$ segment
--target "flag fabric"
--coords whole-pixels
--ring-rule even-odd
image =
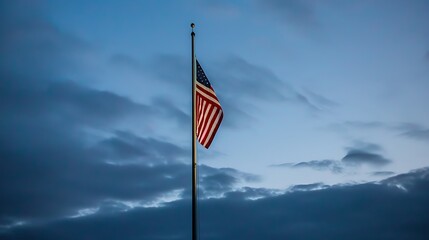
[[[196,132],[198,141],[206,148],[209,148],[220,125],[223,118],[223,111],[214,91],[200,64],[196,61],[197,68],[196,89]]]

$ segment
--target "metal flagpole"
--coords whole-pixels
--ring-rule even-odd
[[[192,240],[197,240],[197,164],[196,133],[196,120],[195,122],[196,114],[196,91],[195,87],[196,81],[196,61],[195,57],[194,44],[195,34],[194,32],[195,24],[191,22],[192,34],[191,32],[192,44]]]

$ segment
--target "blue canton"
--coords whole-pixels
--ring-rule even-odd
[[[198,62],[197,60],[197,81],[205,86],[209,88],[211,88],[210,82],[209,81],[204,72],[202,68]]]

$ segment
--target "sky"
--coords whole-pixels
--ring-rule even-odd
[[[223,121],[210,148],[198,147],[199,177],[199,239],[425,239],[429,234],[429,93],[429,2],[424,0],[353,0],[349,1],[271,0],[194,0],[162,1],[100,0],[84,1],[0,0],[0,239],[191,239],[191,23],[196,23],[196,56],[216,92],[224,111]]]

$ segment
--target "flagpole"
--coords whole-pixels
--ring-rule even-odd
[[[196,65],[194,45],[195,34],[194,32],[195,24],[191,22],[192,34],[191,32],[192,44],[192,240],[197,240],[197,160],[196,137],[196,120],[195,122],[196,115],[196,111],[195,113],[196,107],[196,91],[195,87],[196,81]]]

